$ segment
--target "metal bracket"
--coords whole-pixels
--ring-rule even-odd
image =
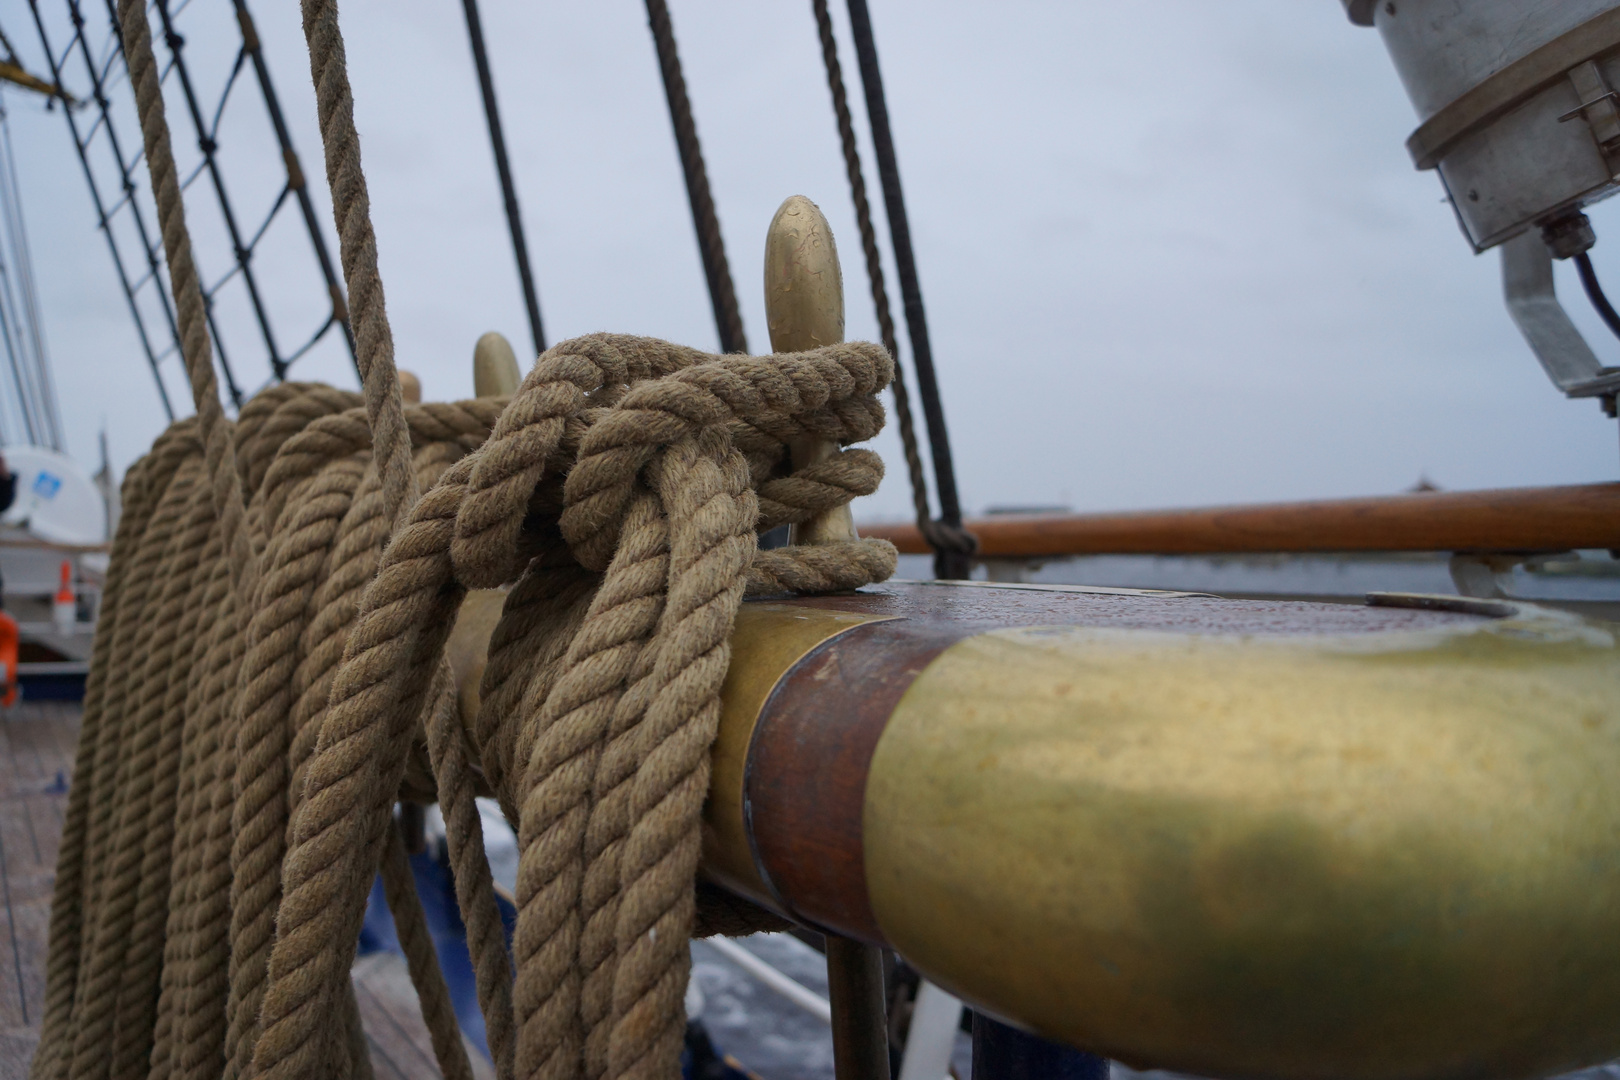
[[[1620,175],[1620,118],[1620,93],[1610,87],[1596,60],[1589,59],[1569,70],[1568,76],[1582,105],[1558,118],[1561,124],[1578,116],[1584,117],[1600,150],[1603,154],[1611,175]]]
[[[1513,570],[1520,564],[1531,570],[1554,562],[1579,561],[1580,556],[1573,552],[1501,553],[1458,552],[1451,555],[1448,568],[1454,584],[1462,597],[1485,599],[1508,599]]]
[[[1552,254],[1536,229],[1530,229],[1501,245],[1505,297],[1507,310],[1555,387],[1571,398],[1611,397],[1620,391],[1620,368],[1603,367],[1559,302],[1555,292]]]

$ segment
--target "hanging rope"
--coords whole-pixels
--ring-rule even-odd
[[[940,519],[922,530],[935,552],[935,574],[941,579],[965,579],[970,576],[972,555],[977,549],[977,541],[963,526],[950,447],[911,242],[910,234],[871,23],[865,0],[848,0],[848,8],[887,214],[924,415],[927,422],[935,480],[941,510]],[[814,0],[831,83],[838,70],[825,3]],[[852,128],[844,138],[846,160],[853,176],[860,174]],[[842,96],[842,75],[836,75],[835,100]],[[840,117],[841,136],[847,127],[844,115]],[[881,289],[874,278],[874,295]],[[875,261],[868,257],[869,272]]]
[[[391,813],[395,800],[440,801],[496,1068],[502,1077],[669,1077],[679,1065],[689,935],[781,925],[748,904],[695,889],[701,812],[735,613],[744,595],[850,589],[891,575],[897,555],[881,540],[757,551],[758,531],[803,521],[877,489],[882,462],[858,449],[790,473],[788,444],[809,437],[845,444],[871,439],[884,421],[878,396],[894,375],[888,351],[857,343],[780,357],[717,356],[647,339],[596,334],[545,352],[512,400],[401,406],[339,33],[331,4],[308,0],[304,17],[366,393],[288,382],[258,395],[230,425],[219,405],[142,0],[120,0],[123,29],[199,415],[174,425],[129,472],[94,654],[53,906],[45,1027],[31,1075],[69,1078],[366,1077],[371,1069],[348,974],[367,892],[379,868],[443,1075],[471,1075]],[[460,717],[442,649],[466,589],[511,587],[491,641],[478,717]],[[519,829],[518,927],[508,962],[472,798],[490,791]]]
[[[503,205],[511,239],[535,354],[544,353],[546,346],[537,293],[522,221],[496,97],[491,69],[485,46],[477,0],[462,0],[471,48],[479,81],[483,106],[503,197]]]
[[[953,542],[933,520],[908,391],[899,360],[899,352],[856,139],[843,78],[827,0],[812,0],[828,82],[836,117],[874,305],[882,343],[895,360],[895,379],[891,385],[908,475],[916,522],[922,536],[936,552],[947,549]]]
[[[732,279],[673,32],[666,0],[646,0],[646,6],[684,176],[722,353],[746,353],[748,348]]]

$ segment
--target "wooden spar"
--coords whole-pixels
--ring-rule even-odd
[[[1225,554],[1378,551],[1527,552],[1597,548],[1620,549],[1620,483],[1437,493],[1180,510],[1089,514],[1016,514],[985,516],[965,523],[980,541],[979,556],[993,558],[1044,557],[1102,554]],[[906,554],[927,554],[930,550],[912,524],[863,524],[863,535],[890,540]]]

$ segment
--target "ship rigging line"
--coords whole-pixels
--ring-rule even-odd
[[[40,308],[21,200],[21,193],[8,115],[0,108],[0,138],[3,142],[4,175],[0,177],[0,190],[4,195],[4,209],[11,264],[19,289],[18,322],[28,330],[27,346],[31,348],[34,388],[33,404],[42,421],[44,444],[58,451],[63,450],[63,429],[44,334],[44,322]]]
[[[899,359],[899,350],[867,193],[827,0],[813,0],[812,5],[817,23],[827,77],[838,127],[882,344],[895,360],[895,379],[891,385],[918,530],[936,553],[944,549],[947,542],[933,521],[909,393]]]
[[[108,112],[108,104],[95,64],[85,51],[85,57],[93,87],[93,98],[100,117],[82,137],[72,109],[64,107],[64,116],[94,204],[99,229],[106,240],[167,419],[173,422],[175,413],[159,367],[160,360],[179,347],[160,354],[154,347],[136,297],[139,285],[132,282],[111,226],[111,215],[124,205],[129,206],[150,270],[147,280],[159,282],[156,290],[158,301],[176,342],[178,334],[168,296],[162,288],[155,257],[138,206],[133,200],[134,187],[129,174],[134,165],[122,155]],[[96,131],[104,126],[121,171],[124,198],[109,211],[90,164],[87,148]],[[54,84],[63,87],[63,65],[76,47],[84,48],[84,20],[76,2],[69,0],[69,10],[75,33],[66,50],[59,59],[51,43],[39,9],[39,0],[29,0],[29,5]]]
[[[328,326],[334,322],[338,324],[357,377],[360,373],[346,301],[312,203],[299,159],[292,144],[280,103],[263,56],[255,24],[243,0],[233,0],[243,40],[243,50],[251,60],[282,154],[288,175],[288,189],[294,193],[331,299],[332,311]],[[315,341],[324,333],[324,328],[315,335]],[[308,350],[313,340],[301,350]]]
[[[970,576],[971,556],[977,544],[962,527],[962,516],[937,377],[935,371],[877,53],[866,0],[846,0],[848,9],[887,215],[923,411],[927,423],[935,481],[941,512],[929,542],[936,548],[935,571],[940,579],[965,579]]]
[[[45,367],[45,352],[16,179],[7,109],[0,105],[0,219],[5,233],[0,251],[0,328],[15,396],[13,403],[28,444],[61,450],[61,438],[51,386]]]
[[[748,353],[748,347],[691,108],[677,50],[666,0],[646,0],[648,16],[663,80],[717,328],[722,353]]]
[[[524,298],[526,311],[536,355],[544,353],[546,346],[537,293],[513,178],[511,170],[482,30],[477,0],[463,0],[470,42],[479,79],[484,109],[503,196],[505,210]]]
[[[203,157],[203,166],[208,171],[231,242],[237,272],[242,277],[267,350],[272,370],[278,380],[284,379],[287,367],[270,326],[255,274],[251,265],[251,244],[245,245],[216,158],[218,121],[211,127],[203,116],[188,68],[182,55],[186,39],[175,30],[167,0],[159,0],[156,5],[172,60],[171,67],[178,75],[184,99],[198,136],[198,145]],[[204,289],[205,307],[214,338],[218,362],[233,404],[239,410],[245,400],[229,363],[223,339],[215,324],[212,300],[215,289]],[[223,93],[228,96],[241,67],[240,55]],[[223,113],[224,97],[218,113]],[[108,0],[110,12],[116,15]]]

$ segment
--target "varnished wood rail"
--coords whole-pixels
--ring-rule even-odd
[[[1014,514],[983,517],[965,523],[980,541],[980,557],[1006,558],[1109,554],[1227,554],[1379,551],[1526,552],[1597,548],[1620,549],[1620,483],[1414,494],[1378,497],[1162,511],[1084,514]],[[862,524],[860,535],[891,540],[903,554],[925,554],[930,550],[913,524]]]

